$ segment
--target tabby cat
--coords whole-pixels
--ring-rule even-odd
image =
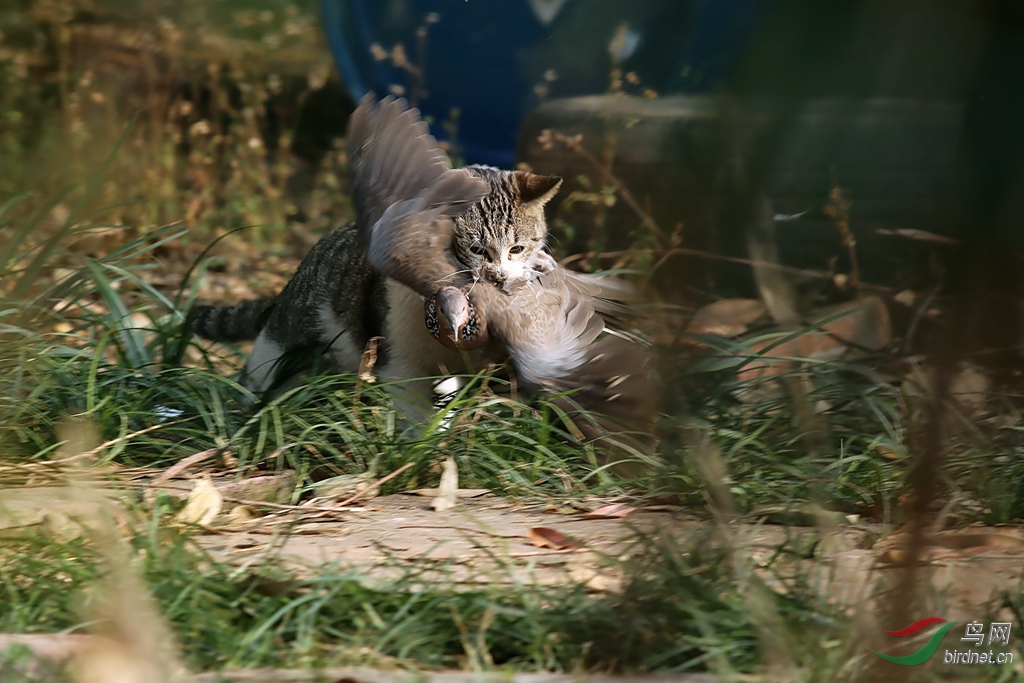
[[[255,339],[256,343],[241,375],[242,384],[258,394],[277,389],[314,366],[338,372],[357,372],[364,347],[372,337],[385,338],[378,350],[377,373],[384,382],[437,376],[441,365],[454,372],[471,371],[499,358],[484,358],[481,352],[463,354],[445,348],[432,337],[424,323],[423,299],[410,289],[377,273],[367,262],[355,226],[349,225],[330,232],[311,249],[282,291],[275,296],[226,307],[198,306],[192,328],[201,337],[215,341],[235,342]],[[547,230],[543,207],[556,194],[562,179],[523,171],[505,171],[483,166],[468,166],[466,170],[489,183],[490,193],[455,219],[454,251],[458,259],[475,278],[490,281],[506,290],[530,278],[532,260],[544,249]],[[404,383],[400,407],[410,419],[422,417],[430,406],[431,380]]]

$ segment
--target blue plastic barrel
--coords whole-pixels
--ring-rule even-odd
[[[622,85],[630,92],[703,92],[719,86],[747,42],[750,31],[769,0],[545,0],[322,0],[324,26],[335,61],[354,100],[373,90],[379,97],[391,92],[402,93],[420,107],[437,137],[450,140],[453,130],[460,153],[468,163],[483,163],[507,168],[513,165],[518,129],[526,113],[546,98],[593,94],[609,91],[612,69],[637,76]]]

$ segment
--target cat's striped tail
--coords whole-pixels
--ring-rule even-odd
[[[196,307],[193,317],[192,330],[198,336],[212,341],[225,342],[251,341],[256,339],[276,301],[276,297],[245,301],[235,305],[222,307],[202,305]]]

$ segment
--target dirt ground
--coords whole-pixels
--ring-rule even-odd
[[[311,505],[281,506],[265,515],[251,515],[248,506],[217,506],[221,511],[200,525],[195,540],[215,557],[239,567],[275,567],[299,578],[319,573],[326,564],[351,572],[371,583],[384,583],[407,575],[415,567],[421,580],[446,580],[463,589],[481,585],[578,582],[597,592],[619,590],[626,579],[618,561],[664,537],[683,553],[699,537],[732,549],[776,590],[786,591],[786,578],[802,572],[825,598],[859,619],[880,614],[890,606],[903,571],[898,565],[905,554],[905,535],[900,529],[888,534],[877,524],[843,523],[832,528],[783,526],[749,518],[718,525],[684,508],[609,508],[599,501],[561,509],[519,504],[482,490],[462,491],[453,510],[435,511],[428,491],[385,496],[336,508],[315,499]],[[1002,597],[1019,589],[1024,576],[1024,538],[1017,528],[973,526],[930,536],[917,586],[924,587],[926,609],[951,620],[1013,619]],[[124,501],[150,497],[154,489],[137,481],[95,491],[58,486],[5,488],[0,499],[0,534],[11,537],[20,530],[48,528],[61,535],[76,535],[102,507],[124,520]],[[156,483],[174,495],[183,495],[190,485],[184,479]],[[220,485],[230,495],[239,492],[238,482]]]

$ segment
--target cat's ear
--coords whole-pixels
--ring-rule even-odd
[[[552,199],[560,187],[563,181],[561,177],[540,175],[525,171],[515,171],[515,177],[518,185],[521,203],[525,206],[530,205],[542,207]]]

